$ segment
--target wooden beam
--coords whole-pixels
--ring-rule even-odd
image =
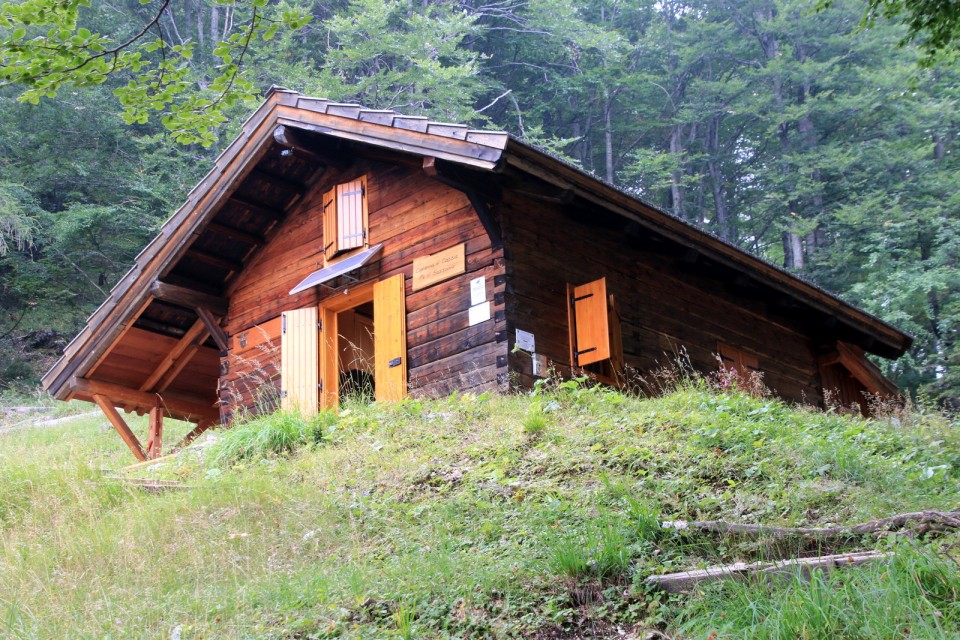
[[[151,285],[151,295],[158,300],[193,309],[200,306],[209,309],[214,313],[221,316],[226,316],[228,308],[228,300],[224,298],[181,286],[162,282],[158,280]]]
[[[880,369],[867,359],[863,351],[852,345],[842,342],[837,342],[837,350],[840,364],[871,393],[891,398],[899,396],[900,392],[896,385],[884,377]]]
[[[202,346],[198,343],[194,343],[189,345],[176,361],[160,380],[156,383],[155,388],[151,390],[162,395],[169,387],[186,366],[199,351]],[[205,331],[204,341],[207,332]]]
[[[490,239],[492,248],[502,248],[502,232],[500,226],[493,216],[486,202],[473,187],[454,176],[445,175],[440,169],[435,157],[428,157],[423,160],[422,168],[426,175],[443,184],[462,192],[466,195]]]
[[[266,241],[263,237],[257,234],[249,232],[224,224],[216,222],[212,222],[207,225],[206,229],[211,232],[245,244],[259,247],[264,245]]]
[[[285,190],[291,193],[302,194],[305,189],[305,185],[281,175],[271,172],[265,170],[258,167],[251,172],[253,176],[261,180],[268,182]]]
[[[153,407],[149,413],[149,428],[148,433],[147,456],[151,459],[159,458],[162,447],[163,415],[163,409],[160,407]]]
[[[195,310],[201,320],[221,351],[221,356],[225,356],[228,350],[228,337],[220,326],[217,320],[210,311],[202,307],[197,307]]]
[[[278,217],[283,215],[283,210],[268,205],[250,198],[239,195],[234,195],[229,198],[229,202],[256,212],[272,217]]]
[[[274,130],[273,136],[275,141],[282,146],[287,148],[294,155],[302,157],[318,164],[326,164],[325,160],[322,156],[312,149],[312,145],[298,132],[294,129],[279,124]]]
[[[190,257],[227,271],[236,272],[241,271],[243,266],[241,262],[224,258],[196,249],[191,248],[185,256]]]
[[[80,397],[92,398],[97,395],[107,398],[115,405],[131,405],[147,411],[159,405],[164,407],[168,415],[181,419],[195,421],[207,419],[219,419],[219,413],[214,407],[212,401],[208,404],[200,400],[171,395],[159,396],[154,393],[144,392],[117,384],[98,380],[75,377],[71,380],[71,387],[76,395]]]
[[[139,461],[144,461],[147,459],[140,442],[120,415],[107,397],[99,394],[93,394],[92,397],[94,401],[104,413],[109,421]]]
[[[155,386],[174,365],[189,347],[193,345],[200,345],[206,338],[208,332],[203,321],[198,318],[163,360],[157,366],[144,383],[140,386],[139,390],[144,392],[153,391]]]

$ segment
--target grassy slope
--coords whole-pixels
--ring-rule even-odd
[[[188,491],[149,495],[100,478],[99,469],[127,465],[130,456],[100,418],[82,418],[68,425],[0,435],[0,635],[19,638],[486,637],[616,637],[616,628],[652,625],[693,638],[719,630],[721,637],[826,637],[850,631],[808,626],[774,628],[810,590],[804,587],[749,592],[714,588],[685,600],[651,593],[641,583],[649,574],[812,549],[779,549],[745,540],[713,540],[667,535],[656,527],[656,519],[722,519],[769,524],[853,523],[903,511],[957,507],[960,490],[960,436],[946,420],[912,415],[907,421],[863,421],[786,407],[776,401],[710,392],[695,384],[658,399],[634,399],[603,390],[563,387],[537,397],[464,397],[386,407],[351,407],[324,428],[324,440],[288,456],[251,457],[237,464],[213,461],[213,445],[202,460],[191,454],[151,471],[195,487]],[[922,589],[899,596],[899,604],[823,599],[842,588],[826,582],[815,602],[838,611],[848,606],[893,611],[888,627],[872,629],[869,637],[901,637],[904,624],[927,630],[918,637],[957,637],[960,614]],[[895,571],[866,570],[863,591],[897,591],[885,582]],[[947,598],[956,584],[952,563],[931,560]],[[927,556],[910,550],[902,584],[922,583],[909,568]]]

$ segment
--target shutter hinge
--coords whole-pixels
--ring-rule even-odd
[[[318,321],[317,323],[317,327],[318,331],[322,331],[323,329],[323,325],[322,321]]]
[[[583,296],[577,297],[571,296],[571,305],[573,305],[577,302],[594,296],[594,295],[595,294],[591,293]]]
[[[322,380],[318,382],[318,390],[319,392],[323,392],[323,384]]]
[[[393,359],[388,362],[388,367],[392,368],[400,365],[402,361],[402,358],[398,357]]]
[[[287,325],[287,321],[286,314],[282,314],[281,317],[281,321],[282,327],[281,332],[282,334],[286,334]]]
[[[281,390],[280,395],[281,398],[286,398],[287,396],[288,395],[286,390]]]

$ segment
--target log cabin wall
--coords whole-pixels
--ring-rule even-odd
[[[432,396],[443,395],[455,390],[476,391],[491,389],[506,382],[506,347],[504,325],[504,273],[503,250],[494,247],[465,194],[431,179],[417,166],[388,163],[377,160],[357,159],[348,169],[328,170],[299,205],[290,212],[271,239],[234,282],[229,293],[229,311],[224,323],[231,345],[222,361],[219,393],[223,423],[229,422],[238,410],[254,411],[275,406],[280,384],[280,314],[287,310],[317,305],[330,296],[340,295],[348,287],[335,280],[332,291],[320,285],[291,296],[288,292],[308,274],[323,267],[323,229],[321,196],[334,185],[366,174],[370,245],[383,243],[382,257],[359,269],[359,283],[381,280],[402,272],[405,276],[408,384],[411,394]],[[414,292],[412,280],[413,260],[461,244],[465,244],[466,272]],[[469,327],[470,280],[482,275],[486,278],[487,298],[492,303],[491,320]]]
[[[716,371],[719,342],[756,356],[766,385],[787,400],[819,404],[822,399],[813,338],[803,327],[756,296],[741,295],[722,278],[712,277],[697,255],[664,241],[654,241],[643,229],[630,237],[625,231],[624,221],[606,212],[578,210],[572,205],[552,204],[508,193],[499,209],[507,260],[506,312],[509,343],[513,348],[516,328],[534,333],[537,354],[545,355],[561,375],[569,373],[570,365],[566,284],[580,285],[606,276],[608,293],[615,296],[620,312],[625,366],[643,376],[671,363],[683,351],[695,369],[704,372]],[[510,352],[510,372],[521,386],[528,387],[534,382],[530,355]]]

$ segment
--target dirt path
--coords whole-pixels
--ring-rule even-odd
[[[56,426],[62,424],[81,418],[97,415],[98,411],[92,411],[56,418],[45,418],[42,416],[31,416],[23,420],[8,425],[0,426],[0,435],[16,431],[33,428],[44,428]],[[30,411],[16,411],[20,408],[14,408],[13,414],[39,412],[40,408],[32,408],[31,406]]]

